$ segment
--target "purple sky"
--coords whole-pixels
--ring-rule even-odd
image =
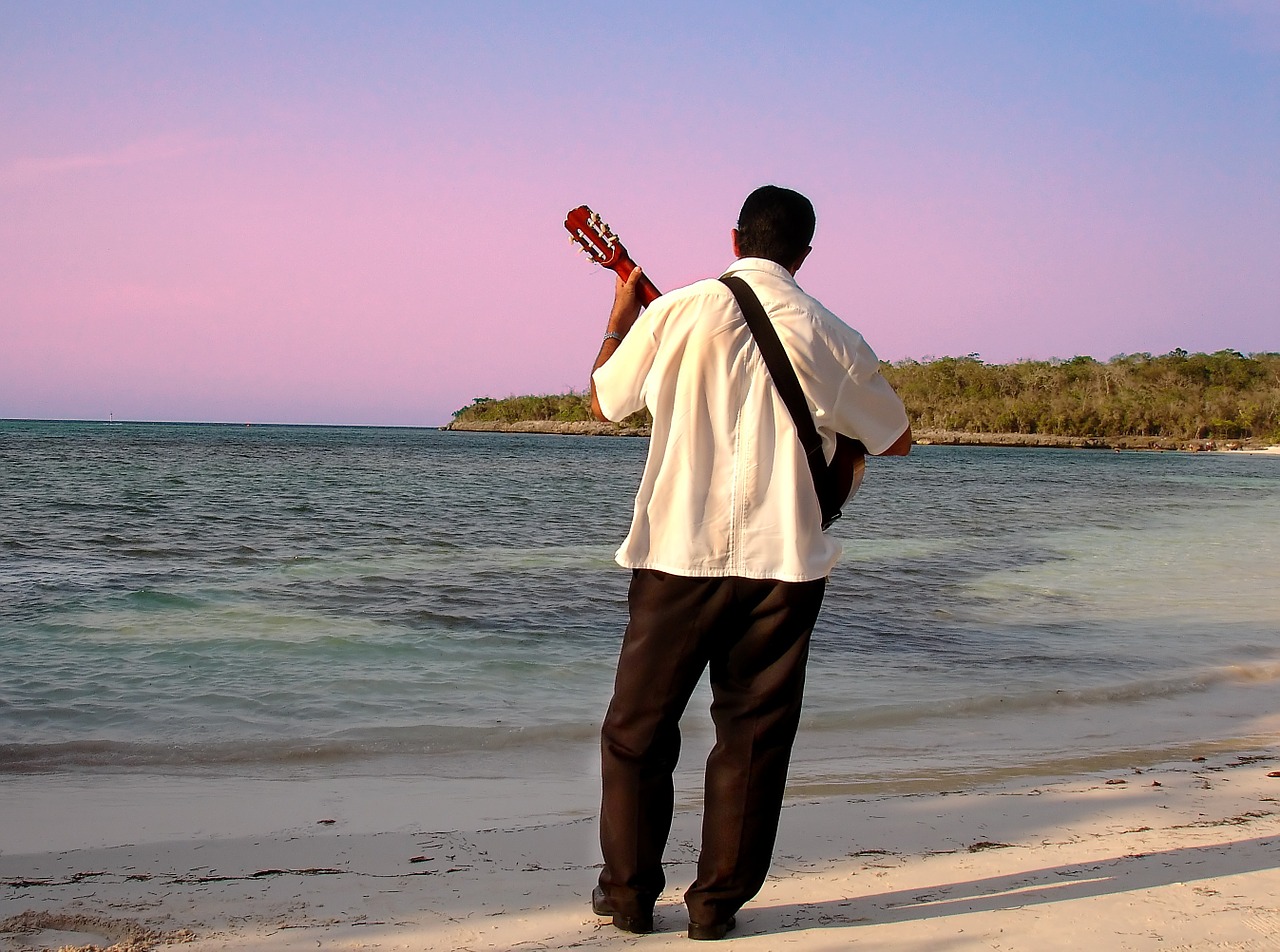
[[[989,362],[1147,351],[1280,351],[1280,4],[1270,0],[1102,0],[1098,2],[917,2],[633,4],[423,3],[76,3],[6,0],[0,21],[0,417],[438,425],[473,398],[583,388],[612,296],[612,278],[570,248],[560,223],[569,208],[587,202],[611,223],[660,288],[714,275],[730,262],[729,233],[745,193],[767,181],[808,193],[819,211],[815,249],[799,279],[891,360],[977,353]]]

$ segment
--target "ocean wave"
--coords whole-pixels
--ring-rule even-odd
[[[1148,701],[1201,693],[1223,685],[1254,685],[1280,682],[1280,661],[1264,661],[1251,664],[1236,664],[1164,677],[1156,677],[1090,687],[1046,689],[923,701],[906,704],[882,704],[859,711],[820,711],[806,716],[805,723],[809,729],[835,731],[862,728],[905,727],[935,718],[960,719],[1016,714],[1031,715],[1069,709],[1119,707]]]
[[[198,770],[214,768],[309,768],[406,758],[426,767],[432,758],[527,749],[593,745],[599,729],[595,724],[566,723],[545,725],[476,727],[432,726],[348,731],[322,739],[309,738],[233,740],[204,743],[169,743],[93,740],[45,744],[0,744],[0,775],[39,773],[72,770]]]
[[[145,611],[152,610],[197,609],[204,607],[207,602],[188,596],[156,589],[149,589],[145,588],[129,592],[124,599],[132,606]]]

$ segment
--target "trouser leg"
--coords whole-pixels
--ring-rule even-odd
[[[717,741],[707,761],[703,836],[697,879],[685,894],[691,922],[706,924],[723,923],[758,891],[768,872],[777,830],[790,755],[799,722],[809,642],[825,589],[825,580],[803,583],[761,582],[738,579],[735,603],[744,613],[736,634],[715,646],[711,656],[712,712]]]
[[[673,774],[680,752],[679,720],[709,658],[706,634],[714,621],[724,588],[722,580],[685,578],[644,570],[634,571],[629,596],[630,615],[618,663],[614,692],[602,730],[602,800],[600,832],[604,865],[599,882],[615,911],[629,916],[651,908],[665,884],[661,860],[673,817]]]

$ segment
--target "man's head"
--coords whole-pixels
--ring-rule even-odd
[[[795,272],[808,254],[815,227],[815,216],[812,204],[803,195],[791,190],[767,184],[753,191],[744,202],[734,234],[734,251],[740,257],[759,257],[771,260]]]

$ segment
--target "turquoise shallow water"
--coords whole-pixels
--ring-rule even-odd
[[[612,563],[646,451],[642,440],[453,433],[402,429],[0,422],[0,773],[117,771],[297,774],[399,770],[463,774],[488,761],[537,769],[589,756],[610,688],[629,576]],[[1280,460],[1255,456],[921,447],[909,459],[873,461],[863,492],[834,531],[845,544],[814,645],[804,731],[792,779],[813,790],[840,783],[905,783],[986,772],[1060,771],[1078,764],[1155,758],[1218,743],[1274,743],[1280,706],[1280,548]],[[706,733],[695,715],[689,733]]]

